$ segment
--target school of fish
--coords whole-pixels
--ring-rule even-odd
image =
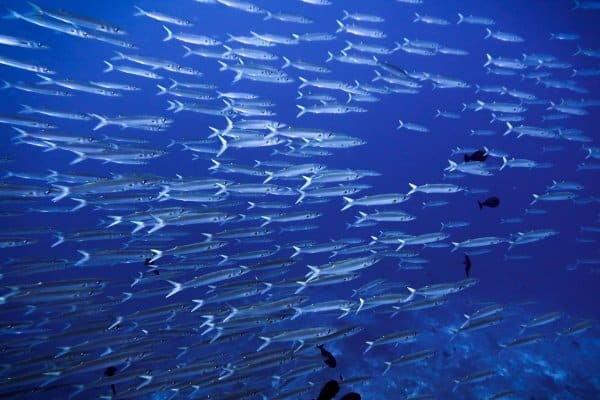
[[[570,241],[598,248],[598,188],[560,176],[567,169],[598,180],[600,153],[593,125],[589,131],[571,127],[570,122],[596,114],[600,50],[582,45],[599,41],[572,32],[547,32],[545,38],[573,48],[569,59],[511,49],[529,40],[527,30],[508,33],[493,15],[471,15],[466,4],[438,16],[433,0],[379,0],[395,10],[394,15],[378,12],[378,4],[325,0],[248,1],[242,0],[183,0],[176,2],[115,2],[114,18],[86,13],[86,3],[63,10],[60,2],[8,2],[0,27],[2,166],[7,172],[0,180],[0,226],[0,314],[0,397],[16,399],[313,399],[330,379],[339,379],[345,398],[433,399],[438,398],[531,399],[536,390],[519,375],[530,373],[553,382],[557,399],[583,398],[600,393],[600,383],[585,380],[584,368],[598,367],[596,346],[582,360],[582,371],[565,371],[548,363],[552,347],[598,334],[594,316],[571,315],[557,308],[529,311],[528,299],[516,298],[510,303],[470,295],[491,251],[502,251],[506,262],[517,263],[532,259],[524,248],[542,241]],[[486,144],[449,147],[437,180],[421,181],[417,171],[403,171],[391,192],[378,190],[377,182],[385,178],[376,165],[351,169],[378,139],[368,120],[380,102],[396,101],[396,114],[378,122],[396,137],[437,134],[430,122],[474,119],[473,128],[459,139]],[[521,214],[500,220],[514,232],[505,236],[493,225],[485,236],[470,234],[471,221],[501,211],[509,195],[496,191],[496,184],[515,169],[525,176],[540,168],[550,171],[556,179],[530,185],[547,189],[528,193],[530,203],[521,205]],[[559,203],[564,209],[589,213],[589,221],[573,239],[539,216],[547,213],[545,205]],[[439,62],[481,64],[490,82],[426,72]],[[480,43],[480,54],[427,39],[433,29]],[[599,15],[600,1],[564,1],[545,7],[561,7],[567,15]],[[579,163],[559,165],[530,157],[521,143],[539,150],[536,154],[575,153]],[[438,208],[449,210],[437,229],[428,231],[418,225],[421,217]],[[402,102],[415,102],[431,112],[431,120],[414,120],[402,111]],[[567,270],[600,265],[600,258],[571,256]],[[473,220],[452,218],[453,203],[471,203]],[[441,280],[430,273],[438,267],[456,270],[453,281]],[[432,108],[430,98],[452,94],[444,109]],[[202,20],[215,17],[221,32],[205,32]],[[423,35],[403,38],[403,25],[413,24]],[[235,21],[242,19],[255,28],[241,32]],[[491,43],[504,49],[501,56],[485,49]],[[328,240],[315,240],[321,232],[338,232]],[[397,158],[412,150],[397,146]],[[447,260],[443,266],[432,265],[431,258]],[[29,168],[11,168],[20,159]],[[25,215],[38,225],[21,224]]]

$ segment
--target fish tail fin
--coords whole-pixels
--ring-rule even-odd
[[[159,87],[159,92],[155,95],[163,95],[168,93],[168,89],[158,84],[157,85],[158,89]]]
[[[397,130],[401,129],[404,125],[403,121],[399,119],[398,121],[399,123],[398,127],[396,128]]]
[[[213,159],[211,159],[211,162],[215,165],[213,165],[209,167],[208,166],[208,170],[213,171],[219,169],[219,168],[221,165],[221,163],[220,162]]]
[[[478,100],[476,102],[478,105],[475,109],[474,111],[478,111],[482,110],[485,105],[484,101]]]
[[[405,246],[406,242],[406,241],[402,239],[398,239],[398,240],[400,244],[396,249],[396,251],[399,251]]]
[[[89,253],[83,250],[76,250],[83,256],[74,264],[76,267],[80,266],[90,260],[91,257]]]
[[[296,105],[300,110],[300,111],[296,116],[296,118],[298,118],[305,114],[306,112],[306,107],[300,105]]]
[[[218,63],[222,66],[219,69],[219,71],[224,71],[228,69],[228,65],[222,61],[218,60]]]
[[[409,196],[417,191],[417,185],[413,184],[414,183],[409,183],[409,185],[411,189],[407,194],[407,196]]]
[[[142,221],[136,221],[132,220],[131,222],[135,225],[134,229],[131,232],[132,235],[136,233],[145,227],[145,223]]]
[[[193,52],[191,48],[187,46],[183,45],[182,47],[186,50],[186,52],[183,56],[184,58],[188,57],[193,54]]]
[[[21,104],[22,108],[23,107],[19,112],[21,114],[30,114],[35,113],[35,109],[32,107],[27,105]]]
[[[159,259],[163,257],[164,252],[160,250],[154,249],[149,250],[152,252],[153,256],[148,262],[148,264],[151,264]]]
[[[117,55],[111,58],[111,60],[122,60],[126,59],[125,55],[122,52],[116,51],[115,52]]]
[[[198,299],[192,299],[192,303],[193,301],[196,305],[192,308],[191,312],[193,312],[200,308],[204,305],[204,300]]]
[[[507,125],[507,129],[503,134],[503,136],[505,136],[512,132],[513,131],[513,127],[511,123],[507,121],[506,124]]]
[[[416,12],[414,13],[415,17],[413,20],[413,22],[417,22],[421,20],[421,15],[418,13]]]
[[[38,387],[43,388],[60,378],[62,374],[62,371],[58,370],[59,371],[54,371],[43,373],[43,375],[47,377]]]
[[[165,30],[167,35],[163,40],[163,42],[169,41],[173,39],[174,37],[172,32],[169,28],[164,25],[162,25],[163,29]]]
[[[133,15],[136,16],[142,16],[146,14],[146,12],[144,10],[137,6],[134,6],[134,8],[138,11]]]
[[[533,201],[530,202],[530,205],[532,205],[536,203],[539,197],[539,195],[535,194],[531,195],[534,197]]]
[[[269,182],[273,179],[274,175],[274,172],[270,171],[265,171],[265,174],[268,176],[264,179],[263,184],[265,184]]]
[[[343,49],[343,51],[347,51],[352,49],[353,45],[351,41],[346,40],[345,42],[347,46]]]
[[[458,165],[457,163],[451,160],[448,160],[449,164],[449,166],[444,170],[449,171],[451,172],[457,169]],[[466,157],[468,156],[466,154],[465,156],[465,161],[467,161]]]
[[[215,196],[218,196],[224,193],[227,193],[227,186],[223,184],[220,183],[216,183],[216,186],[220,188],[215,194]]]
[[[52,248],[64,243],[65,239],[63,234],[60,232],[57,233],[53,235],[57,239],[55,243],[53,243],[50,247]]]
[[[77,198],[70,198],[73,200],[79,203],[79,204],[74,207],[70,210],[72,212],[80,209],[86,206],[87,205],[87,201],[85,199]]]
[[[108,125],[108,119],[105,117],[97,114],[91,113],[87,115],[89,115],[99,120],[98,124],[93,128],[93,131],[95,131],[107,125]]]
[[[305,189],[311,185],[313,177],[305,176],[303,175],[302,177],[305,181],[305,183],[301,186],[299,190],[301,191]]]
[[[167,280],[167,282],[171,284],[173,287],[173,289],[164,297],[167,298],[168,298],[181,291],[182,289],[183,291],[183,286],[182,284],[175,281]]]
[[[302,309],[298,307],[293,307],[295,314],[289,319],[293,320],[299,317],[302,313]]]
[[[272,340],[271,338],[263,336],[259,336],[260,339],[264,341],[265,342],[261,344],[256,351],[258,352],[262,350],[266,347],[269,346]]]
[[[114,70],[114,65],[111,63],[105,60],[103,61],[107,66],[108,67],[103,70],[104,73],[109,72]]]
[[[216,264],[218,265],[222,265],[222,264],[227,262],[229,258],[229,256],[222,254],[218,255],[223,259]]]
[[[220,149],[216,155],[217,159],[220,156],[227,150],[228,146],[228,142],[219,134],[217,136],[222,145]]]
[[[293,293],[296,294],[297,294],[303,291],[307,287],[308,281],[297,281],[295,282],[301,286]]]
[[[335,56],[334,55],[332,52],[328,51],[327,50],[328,56],[328,57],[325,61],[325,62],[329,62],[333,60]]]
[[[384,362],[384,363],[386,366],[385,370],[383,371],[382,375],[385,375],[390,369],[392,365],[392,363],[388,361]]]
[[[260,217],[266,221],[260,225],[262,226],[260,227],[263,227],[271,223],[272,222],[272,218],[268,216],[262,216]]]
[[[292,246],[292,247],[295,251],[290,257],[290,258],[294,258],[295,257],[301,253],[301,248],[297,246]]]
[[[50,200],[55,203],[59,201],[70,194],[70,188],[67,186],[54,184],[51,186],[60,189],[60,192],[55,196]]]
[[[147,231],[147,234],[151,234],[161,229],[166,226],[166,224],[163,219],[160,218],[153,215],[152,216],[156,223],[152,226],[152,228]]]
[[[300,195],[296,201],[295,204],[300,204],[304,199],[306,195],[306,194],[303,190],[299,190]]]
[[[110,228],[122,222],[122,217],[120,216],[110,215],[107,217],[113,220],[110,224],[106,226],[106,228]]]
[[[407,286],[407,289],[409,292],[410,293],[408,297],[403,301],[401,302],[405,303],[410,301],[415,297],[416,293],[416,289]]]
[[[54,80],[51,78],[40,74],[36,74],[38,77],[42,79],[42,81],[37,83],[37,84],[42,85],[49,85],[54,83]]]
[[[8,9],[8,14],[5,15],[1,18],[4,19],[22,19],[23,17],[21,14],[12,9]]]
[[[508,165],[508,160],[505,155],[504,157],[503,155],[502,160],[502,164],[499,170],[501,171],[502,170]]]
[[[337,23],[339,27],[336,31],[336,33],[340,33],[341,32],[345,29],[345,25],[339,20],[336,20],[336,24]]]
[[[488,53],[485,54],[487,60],[483,66],[484,67],[485,67],[489,66],[492,62],[492,58],[490,54]]]
[[[354,205],[354,201],[353,199],[349,197],[343,196],[344,201],[346,201],[346,204],[342,207],[341,211],[343,211],[353,206]]]
[[[451,242],[454,247],[453,248],[451,251],[452,252],[454,252],[459,249],[460,245],[460,243],[456,242]]]
[[[459,21],[458,19],[457,24],[461,24],[464,20],[464,18],[463,14],[459,13],[458,12]]]
[[[291,62],[287,57],[283,56],[282,57],[284,61],[284,65],[280,68],[284,69],[289,67],[290,65],[291,67]]]
[[[309,85],[308,81],[309,82],[307,79],[301,76],[299,76],[298,79],[302,82],[299,87],[299,89],[301,89]]]
[[[492,32],[489,28],[485,28],[486,30],[486,36],[485,34],[484,39],[487,39],[491,37],[492,33]]]
[[[366,341],[367,346],[365,350],[364,349],[363,354],[365,354],[372,349],[372,348],[374,344],[374,342],[372,341]]]
[[[263,21],[269,20],[273,18],[273,14],[269,11],[266,11],[266,15],[263,19]]]
[[[165,110],[169,111],[173,110],[177,108],[177,106],[173,101],[167,100],[167,101],[169,105],[169,107]]]

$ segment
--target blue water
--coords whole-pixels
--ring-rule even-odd
[[[209,173],[211,155],[197,158],[169,142],[206,139],[212,127],[225,129],[224,117],[166,110],[168,96],[155,96],[157,81],[114,72],[104,73],[105,63],[119,51],[172,61],[204,72],[199,78],[159,70],[155,72],[178,81],[215,84],[219,91],[251,92],[275,103],[273,119],[293,127],[318,128],[364,139],[366,145],[345,149],[331,149],[333,156],[310,159],[270,155],[273,149],[227,149],[221,161],[250,166],[256,161],[324,162],[328,169],[365,169],[381,173],[358,181],[372,187],[350,197],[410,191],[409,184],[452,183],[471,189],[486,189],[486,193],[417,194],[398,206],[355,208],[342,212],[343,200],[336,197],[323,204],[300,204],[283,211],[314,210],[321,212],[316,231],[279,232],[280,223],[268,243],[231,242],[217,253],[227,255],[282,246],[272,260],[290,257],[294,242],[357,238],[363,246],[383,229],[415,235],[439,231],[441,222],[468,221],[467,227],[446,230],[448,247],[406,246],[429,261],[421,270],[398,269],[398,258],[386,257],[351,282],[306,288],[307,304],[336,299],[350,299],[357,302],[349,316],[338,320],[338,313],[313,314],[248,329],[242,337],[208,344],[213,332],[202,334],[203,311],[189,312],[193,299],[208,299],[207,288],[190,289],[165,300],[171,286],[141,262],[75,267],[81,251],[120,250],[131,237],[131,223],[112,228],[126,237],[120,240],[65,243],[53,248],[54,233],[106,228],[110,216],[131,213],[92,205],[73,212],[33,212],[30,208],[56,209],[74,205],[74,201],[2,196],[1,237],[26,237],[37,241],[29,246],[0,249],[3,296],[20,287],[18,301],[8,295],[2,313],[1,380],[10,390],[0,390],[8,398],[65,398],[81,384],[84,390],[74,398],[274,398],[287,389],[308,388],[294,398],[317,398],[321,386],[329,379],[338,379],[343,387],[336,399],[353,390],[366,399],[403,399],[422,394],[441,399],[484,399],[509,389],[517,399],[591,399],[600,397],[598,326],[577,335],[561,337],[556,333],[585,319],[599,319],[598,293],[600,280],[598,169],[580,170],[577,165],[600,165],[582,147],[597,147],[597,107],[587,107],[588,114],[557,121],[542,121],[550,101],[598,99],[598,77],[570,77],[572,69],[529,68],[524,72],[549,71],[552,79],[574,79],[587,93],[545,87],[534,80],[485,73],[485,54],[520,60],[523,54],[549,54],[579,70],[599,68],[598,57],[574,56],[578,46],[598,50],[598,10],[573,10],[571,1],[448,2],[427,0],[419,6],[392,1],[335,1],[329,6],[313,6],[297,0],[256,2],[263,9],[305,16],[316,21],[308,26],[272,20],[217,4],[207,5],[189,1],[39,2],[43,8],[63,10],[119,25],[129,33],[118,38],[135,44],[140,49],[132,51],[100,42],[67,36],[15,19],[1,19],[0,34],[39,40],[51,48],[45,51],[1,46],[0,55],[51,68],[59,79],[129,83],[142,88],[113,98],[73,91],[73,97],[53,97],[3,89],[1,114],[19,115],[20,105],[111,116],[157,115],[174,119],[166,131],[154,132],[108,126],[92,132],[96,121],[72,121],[33,114],[24,117],[56,123],[59,131],[84,136],[148,140],[143,146],[166,150],[167,154],[144,165],[122,165],[89,159],[70,166],[76,155],[62,150],[50,151],[10,140],[16,134],[9,124],[0,124],[2,168],[11,172],[45,174],[47,170],[107,177],[123,174],[148,174],[175,181],[177,174],[189,179],[224,178],[240,183],[261,183],[260,177]],[[283,35],[335,31],[343,9],[382,16],[385,23],[355,23],[384,31],[388,37],[363,41],[391,48],[404,38],[425,40],[468,51],[466,56],[446,55],[422,56],[400,52],[376,57],[413,73],[424,72],[467,81],[469,89],[434,89],[426,80],[417,94],[376,94],[378,103],[354,103],[369,110],[365,113],[297,116],[297,92],[298,76],[372,84],[375,67],[325,61],[328,51],[338,54],[347,40],[358,42],[364,39],[341,32],[335,40],[260,48],[280,56],[329,67],[333,73],[320,75],[290,68],[285,70],[296,82],[283,85],[243,80],[234,84],[232,71],[219,71],[217,60],[193,56],[183,58],[184,50],[176,40],[165,42],[161,23],[135,14],[134,6],[192,20],[193,28],[168,25],[175,32],[199,33],[225,42],[228,35],[250,35],[250,31]],[[553,229],[560,233],[544,240],[508,249],[505,243],[489,247],[490,253],[472,256],[471,276],[480,280],[476,286],[451,295],[442,307],[389,316],[390,305],[356,312],[358,300],[351,291],[378,277],[399,284],[390,292],[408,294],[406,288],[464,280],[463,249],[451,253],[451,243],[484,236],[506,237],[535,229]],[[222,378],[224,369],[241,364],[241,354],[254,352],[262,342],[257,336],[314,326],[342,327],[360,325],[361,333],[325,345],[337,357],[337,367],[303,375],[283,388],[273,383],[272,376],[321,360],[312,343],[298,353],[301,357],[283,365]],[[475,86],[504,86],[533,94],[547,103],[528,105],[521,125],[581,130],[592,142],[503,135],[505,123],[490,123],[490,111],[461,111],[463,102],[519,102],[505,94],[475,93]],[[460,162],[463,154],[450,155],[456,147],[501,149],[512,157],[553,164],[549,169],[507,168],[485,177],[470,175],[454,180],[443,175],[449,159]],[[153,393],[134,391],[141,383],[135,359],[128,368],[117,362],[117,396],[111,397],[110,381],[103,377],[102,350],[126,351],[129,334],[156,341],[140,347],[149,354],[140,365],[156,380],[165,380]],[[27,296],[28,284],[91,278],[107,283],[97,296],[46,303]],[[164,249],[205,240],[201,233],[259,225],[261,221],[167,227],[148,236],[148,248]],[[225,304],[216,326],[227,330],[228,307],[272,301],[293,295],[294,288],[278,288],[283,279],[300,278],[309,271],[305,266],[329,263],[329,253],[301,255],[290,271],[270,280],[274,287],[268,294]],[[502,323],[452,339],[451,329],[462,325],[465,315],[491,303],[504,304]],[[549,312],[565,313],[558,321],[526,331],[545,335],[540,343],[502,350],[498,345],[519,337],[520,325]],[[383,222],[376,226],[347,229],[359,211],[402,210],[417,217],[411,222]],[[576,201],[538,202],[532,207],[533,194],[543,194],[554,179],[582,184]],[[456,23],[458,12],[495,19],[492,29],[516,34],[526,39],[519,44],[485,39],[485,26]],[[363,356],[364,342],[404,328],[421,332],[414,343],[378,346]],[[27,260],[67,260],[61,268],[23,276],[13,271],[18,262]],[[246,210],[246,201],[282,201],[293,204],[297,196],[231,197],[242,204],[224,209],[233,214],[261,215],[271,210]],[[114,339],[104,347],[82,348],[80,357],[54,358],[57,347],[105,337]],[[434,357],[421,363],[394,367],[384,376],[385,362],[429,347],[438,351]],[[227,353],[194,376],[172,382],[167,378],[177,368],[199,365],[206,356]],[[220,205],[149,201],[132,205],[136,212],[164,206],[179,206],[197,210],[219,210]],[[35,74],[0,64],[0,79],[9,82],[39,83]],[[454,391],[454,380],[487,368],[497,373],[482,383],[464,384]],[[147,327],[130,313],[171,305]],[[451,25],[441,26],[413,22],[414,12],[448,19]],[[52,182],[6,177],[0,183],[51,188]],[[396,129],[399,119],[429,127],[426,133]],[[480,210],[476,203],[492,195],[501,198],[500,207]],[[551,31],[579,33],[578,41],[549,40]],[[5,0],[1,5],[24,13],[31,10],[25,2]],[[182,282],[216,267],[179,273],[174,280]],[[151,241],[172,232],[185,232],[189,235],[166,242]],[[44,386],[45,372],[63,370],[61,378]],[[136,301],[137,290],[158,289],[158,295]],[[434,118],[436,109],[460,114],[460,119]],[[272,343],[266,350],[291,350],[292,342]],[[470,136],[470,129],[492,129],[494,136]],[[345,93],[311,88],[311,92],[332,94],[345,103]],[[423,201],[446,200],[445,206],[422,208]],[[139,286],[129,286],[140,273],[152,280]],[[70,340],[65,333],[101,325]],[[179,347],[197,345],[187,354],[175,360]],[[271,182],[298,189],[302,180]],[[500,224],[502,219],[523,217],[521,224]],[[120,316],[126,316],[119,329],[106,329]],[[238,262],[218,268],[255,264],[263,259]],[[544,215],[524,214],[527,208],[547,210]],[[133,292],[133,301],[120,303],[123,292]],[[259,272],[232,281],[263,279]],[[485,165],[501,166],[501,159],[489,157]],[[343,380],[366,376],[371,378],[344,385]],[[160,264],[177,265],[175,257],[165,257]],[[505,255],[530,256],[523,260],[505,260]],[[543,147],[560,145],[560,151],[546,152]],[[216,99],[205,103],[219,108],[225,105]],[[144,66],[117,60],[114,65]],[[75,305],[68,314],[59,306]],[[159,185],[144,193],[159,194]],[[219,384],[204,387],[209,377]],[[279,69],[283,60],[268,63]]]

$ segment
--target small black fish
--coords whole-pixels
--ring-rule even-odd
[[[464,162],[477,161],[478,161],[482,162],[486,160],[488,156],[488,154],[487,150],[483,149],[482,150],[478,150],[472,153],[468,154],[464,154]]]
[[[465,266],[465,270],[467,278],[468,277],[470,276],[471,262],[471,260],[469,256],[467,255],[465,255],[465,259],[463,263]]]
[[[117,368],[113,366],[106,368],[104,374],[105,376],[110,377],[114,376],[117,371]],[[111,384],[111,388],[112,390],[113,396],[116,396],[116,388],[114,384]]]
[[[490,197],[488,198],[482,202],[478,201],[478,204],[480,208],[480,210],[483,209],[484,205],[486,207],[494,208],[497,207],[500,203],[500,199],[497,197]]]
[[[321,390],[317,399],[318,400],[330,400],[334,398],[340,390],[340,386],[336,380],[330,380],[325,384]]]
[[[355,392],[351,392],[346,394],[339,399],[342,400],[361,400],[361,395]]]
[[[324,348],[324,345],[317,345],[316,347],[320,350],[321,354],[324,358],[324,360],[325,364],[331,368],[335,368],[337,364],[335,357],[328,351]]]

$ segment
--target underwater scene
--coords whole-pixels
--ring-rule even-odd
[[[600,399],[600,134],[600,0],[481,0],[112,0],[0,1],[0,399],[209,399],[213,400],[504,399]]]

